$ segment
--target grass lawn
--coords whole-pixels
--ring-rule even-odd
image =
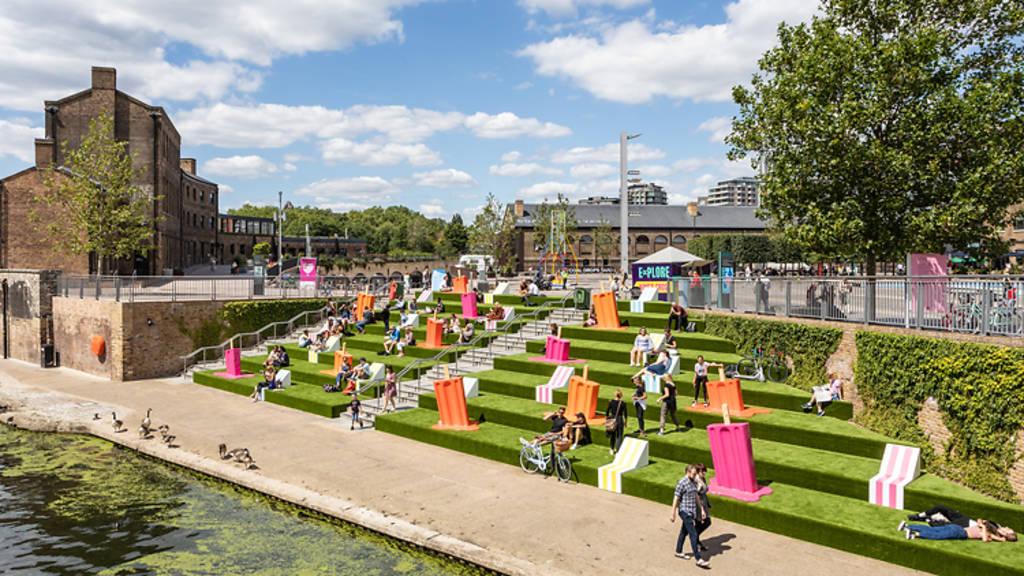
[[[339,393],[327,393],[317,386],[300,383],[295,383],[286,389],[265,392],[265,400],[268,402],[307,412],[328,418],[336,418],[346,411],[350,402],[350,397]],[[215,376],[212,372],[198,372],[193,375],[193,382],[241,395],[248,396],[252,393],[256,384],[263,379],[258,376],[235,380],[231,380]],[[370,400],[370,396],[360,396],[363,401]]]

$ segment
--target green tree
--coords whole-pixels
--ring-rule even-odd
[[[469,232],[464,223],[460,214],[455,214],[445,229],[444,238],[455,254],[465,254],[469,243]]]
[[[734,87],[733,96],[740,109],[728,141],[731,159],[748,158],[762,170],[761,210],[782,233],[800,247],[832,259],[865,259],[867,274],[874,274],[878,260],[899,261],[910,251],[942,251],[944,247],[999,247],[998,236],[1006,223],[1008,208],[1024,198],[1024,89],[1024,45],[1020,41],[1024,23],[1022,4],[1005,0],[823,0],[821,13],[810,23],[779,26],[778,45],[763,56],[750,88]]]
[[[131,257],[151,249],[153,244],[153,223],[152,205],[162,197],[148,193],[132,182],[143,175],[133,168],[133,159],[128,150],[128,142],[115,139],[113,117],[104,113],[90,120],[88,131],[78,146],[72,149],[67,142],[63,143],[65,151],[62,167],[48,168],[44,175],[44,182],[48,190],[34,199],[46,209],[45,213],[32,209],[33,219],[43,224],[55,242],[55,248],[79,255],[93,253],[96,257],[98,271],[106,273],[114,261]]]
[[[270,243],[266,242],[257,243],[253,246],[252,253],[259,256],[266,257],[271,254],[271,247]]]
[[[483,254],[494,257],[495,267],[502,272],[508,272],[514,269],[516,264],[516,218],[511,206],[503,204],[492,194],[488,194],[483,207],[473,220],[473,224],[469,230],[469,247],[474,253]]]
[[[599,264],[603,265],[604,259],[609,259],[618,254],[620,236],[621,232],[617,229],[613,228],[610,222],[602,216],[598,224],[594,229],[593,233],[594,245],[594,252]]]

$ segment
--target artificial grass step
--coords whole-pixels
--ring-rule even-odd
[[[328,418],[337,418],[348,409],[352,397],[339,393],[326,393],[320,387],[298,384],[294,384],[286,389],[267,391],[264,396],[266,401]],[[248,397],[262,378],[258,376],[233,380],[215,376],[213,372],[195,372],[192,377],[195,383]],[[370,396],[362,396],[365,401]]]
[[[868,499],[868,480],[877,473],[881,458],[869,458],[762,439],[755,437],[752,441],[759,476],[806,488],[852,498]],[[982,517],[1013,525],[1024,525],[1024,509],[979,496],[971,491],[926,473],[905,488],[905,503],[915,509],[925,509],[940,502],[957,509]],[[543,415],[552,410],[552,406],[521,399],[497,395],[485,395],[468,400],[467,404],[471,418],[482,414],[486,421],[540,433],[547,431],[548,423],[543,420]],[[649,434],[650,456],[680,462],[711,461],[710,447],[707,434],[701,429],[691,428],[661,436]],[[420,407],[436,411],[436,400],[432,394],[423,394],[419,400]],[[594,433],[595,443],[607,445],[605,435]],[[654,405],[653,417],[656,423],[658,407]],[[681,416],[689,412],[681,411]]]
[[[569,354],[571,358],[576,359],[609,361],[613,363],[617,360],[628,367],[629,356],[633,345],[610,342],[603,342],[596,340],[570,340]],[[682,368],[687,369],[693,366],[699,356],[703,356],[708,363],[721,363],[727,365],[736,363],[742,358],[734,353],[708,351],[687,346],[687,342],[697,345],[699,341],[693,340],[685,342],[677,340],[677,350]],[[527,342],[526,351],[543,356],[546,340]],[[654,361],[657,355],[653,352],[648,355],[648,361]]]
[[[322,362],[313,364],[292,354],[290,365],[286,368],[292,372],[292,380],[297,384],[310,385],[316,387],[335,383],[335,377],[328,374],[321,373],[322,370],[333,370],[333,357],[331,363]],[[393,366],[398,371],[420,358],[389,356],[375,357],[366,359],[370,362],[380,362],[388,366]],[[243,370],[257,374],[262,373],[264,357],[260,356],[243,357],[241,362]],[[423,363],[410,373],[406,375],[404,379],[414,379],[419,377],[419,373],[425,373],[438,363],[428,361]],[[320,355],[323,360],[324,355]]]
[[[906,512],[874,506],[863,500],[840,497],[775,481],[770,483],[774,492],[757,503],[746,503],[711,495],[713,516],[796,538],[938,574],[1007,574],[1024,575],[1024,550],[1011,544],[989,544],[959,541],[908,541],[894,529]],[[376,419],[376,430],[513,465],[518,464],[519,438],[532,436],[530,431],[485,421],[477,432],[459,432],[435,430],[430,427],[438,421],[436,413],[420,409],[381,416]],[[671,503],[674,486],[683,473],[683,464],[652,457],[649,466],[627,473],[623,477],[623,493],[667,504]],[[612,458],[603,446],[587,446],[568,453],[580,483],[597,485],[596,470]]]
[[[778,383],[743,380],[742,385],[744,402],[749,405],[782,410],[801,411],[801,405],[809,399],[809,393]],[[607,386],[619,386],[626,390],[632,388],[631,377],[638,370],[624,362],[611,362],[592,360],[573,365],[575,372],[581,375],[584,364],[589,367],[589,378]],[[494,358],[493,369],[550,377],[556,365],[531,360],[537,353],[527,353]],[[853,415],[852,404],[844,401],[833,402],[827,413],[832,417],[848,421]],[[691,390],[692,372],[683,371],[675,380],[681,396],[686,397]]]
[[[494,300],[504,305],[522,305],[522,298],[518,293],[518,286],[512,286],[514,294],[495,295]],[[432,293],[431,301],[436,302],[438,298],[445,302],[446,307],[451,303],[455,303],[456,307],[461,304],[461,294],[450,292],[435,292]],[[562,297],[552,296],[538,296],[530,298],[530,302],[538,306],[547,303],[556,303],[562,300]],[[566,302],[571,305],[571,299]]]
[[[578,341],[582,346],[594,341],[612,344],[613,343],[624,344],[631,348],[639,329],[625,330],[609,330],[576,326],[564,326],[562,330],[562,337],[571,340],[574,346]],[[736,348],[735,344],[726,339],[698,332],[674,332],[678,348],[685,349],[701,350],[710,353],[736,354]],[[664,330],[660,330],[651,334],[661,334]]]
[[[620,324],[626,329],[630,328],[635,329],[641,327],[645,327],[651,330],[663,331],[667,326],[668,314],[654,313],[647,312],[643,313],[620,312],[619,315]],[[694,323],[697,332],[704,332],[706,324],[703,318],[691,314],[689,321]]]
[[[776,410],[766,414],[761,414],[748,418],[733,417],[733,421],[750,423],[752,437],[848,454],[878,459],[882,457],[885,446],[890,440],[884,436],[853,425],[849,422],[829,417],[819,418],[813,415],[781,410]],[[536,386],[545,384],[549,378],[542,376],[529,376],[501,370],[491,370],[472,374],[479,382],[479,388],[482,393],[512,397],[530,401],[534,401]],[[688,427],[705,428],[710,424],[723,422],[720,413],[688,410],[689,400],[683,396],[679,398],[679,418]],[[599,390],[599,408],[603,408],[614,396],[616,389],[621,389],[628,402],[633,389],[601,386]],[[649,429],[657,429],[651,422],[657,422],[659,407],[656,402],[657,394],[648,393],[648,409],[645,415]],[[553,390],[552,397],[554,405],[565,405],[567,401],[567,388]],[[635,416],[631,402],[629,409],[630,418]]]

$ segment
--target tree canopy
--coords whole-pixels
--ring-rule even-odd
[[[496,269],[505,273],[513,272],[516,262],[515,237],[515,217],[511,206],[502,204],[493,194],[489,194],[482,209],[476,216],[470,229],[469,246],[473,252],[493,256],[495,260]]]
[[[747,158],[761,170],[761,207],[774,226],[801,247],[827,258],[864,258],[869,275],[879,259],[900,261],[908,251],[943,251],[944,247],[996,250],[1011,207],[1024,199],[1024,45],[1021,41],[1024,13],[1021,2],[1005,0],[823,0],[821,12],[811,23],[779,26],[777,46],[763,55],[750,87],[736,87],[732,94],[740,109],[728,141],[731,159]]]
[[[139,175],[133,167],[133,159],[128,150],[128,142],[115,139],[113,118],[105,113],[90,120],[87,133],[77,147],[71,149],[67,141],[62,145],[66,151],[61,168],[48,168],[44,180],[50,192],[37,197],[36,201],[60,214],[56,219],[50,213],[44,218],[33,209],[33,219],[45,222],[56,248],[75,254],[95,253],[98,271],[105,272],[115,260],[130,258],[153,247],[153,227],[152,202],[161,200],[157,194],[146,192],[133,183]]]

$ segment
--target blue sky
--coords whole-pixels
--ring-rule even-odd
[[[290,201],[344,210],[378,204],[405,204],[433,216],[472,215],[489,191],[504,200],[553,198],[559,191],[574,199],[617,192],[617,137],[622,129],[644,134],[631,145],[631,168],[641,169],[642,178],[666,185],[673,203],[689,201],[719,179],[753,174],[747,164],[727,162],[722,140],[735,109],[728,96],[731,86],[748,80],[761,53],[773,44],[777,23],[808,20],[817,3],[811,0],[664,1],[660,0],[291,0],[286,11],[274,0],[207,2],[184,0],[155,6],[146,0],[82,3],[66,0],[9,0],[0,19],[0,173],[12,173],[31,163],[32,137],[41,134],[42,100],[59,98],[88,86],[90,65],[116,66],[120,89],[167,108],[183,137],[183,155],[198,158],[200,175],[222,184],[222,210],[245,202],[271,203],[280,189]]]

